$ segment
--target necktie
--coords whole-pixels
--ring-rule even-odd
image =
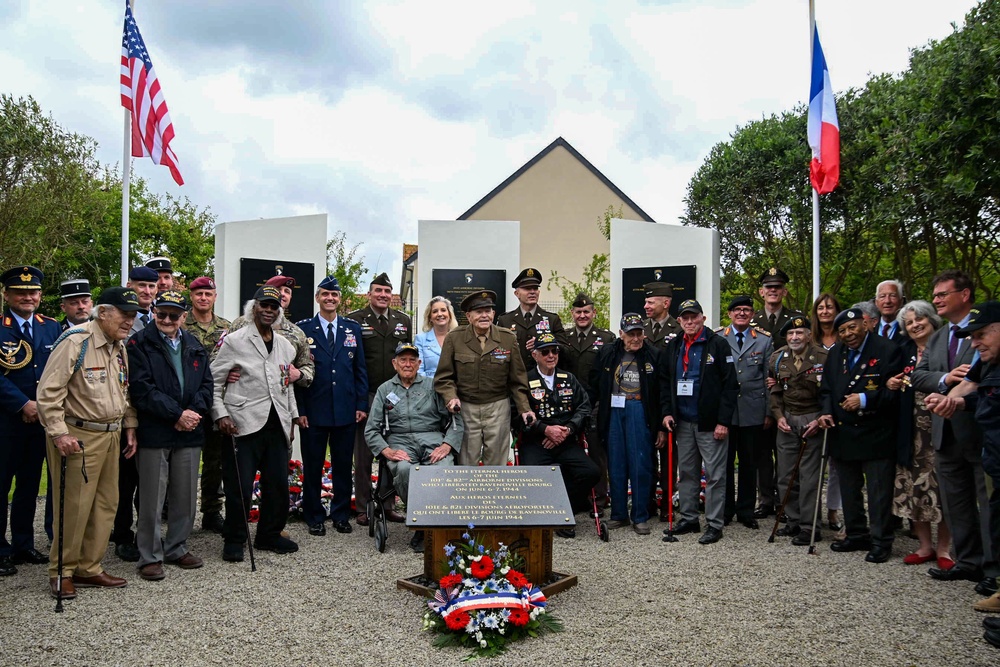
[[[953,325],[950,327],[951,333],[948,349],[948,368],[953,369],[956,361],[959,344],[959,339],[956,334],[959,329],[958,325]]]
[[[860,350],[849,350],[849,365],[851,369],[857,364],[860,354]]]
[[[335,340],[335,330],[332,322],[328,323],[327,336],[328,347],[332,350],[334,346]]]
[[[660,332],[662,328],[660,322],[653,323],[652,332],[652,337],[658,340]]]
[[[768,319],[771,331],[773,332],[776,326],[776,315],[772,313],[768,317]]]
[[[882,331],[882,337],[888,337],[891,329],[891,324],[884,324]]]
[[[736,336],[737,336],[738,347],[741,351],[742,350],[744,343],[744,336],[743,332],[737,332]]]
[[[149,316],[147,313],[143,313],[140,317],[144,327],[149,325]]]
[[[480,343],[481,351],[485,352],[487,337],[484,335],[479,335],[478,339]]]
[[[22,326],[22,330],[24,335],[27,340],[32,341],[32,334],[31,327],[29,322],[25,321]]]
[[[532,314],[529,310],[529,312],[525,313],[524,318],[526,324],[530,326],[532,322]]]
[[[586,335],[584,331],[580,330],[578,333],[578,337],[580,342],[582,343],[585,339]]]
[[[795,356],[794,361],[794,365],[797,371],[800,371],[803,363],[802,358],[799,356]]]
[[[387,334],[387,320],[384,315],[377,318],[377,331],[383,335]]]

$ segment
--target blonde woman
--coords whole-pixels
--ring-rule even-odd
[[[440,357],[442,345],[447,334],[459,325],[451,302],[443,296],[435,296],[430,301],[424,311],[422,333],[414,337],[414,343],[419,351],[422,362],[418,372],[421,376],[434,377]]]

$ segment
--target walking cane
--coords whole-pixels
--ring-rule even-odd
[[[67,457],[63,454],[60,459],[59,505],[58,511],[59,515],[59,528],[57,537],[58,541],[58,550],[57,565],[58,569],[57,584],[57,601],[55,609],[56,613],[63,613],[63,596],[62,585],[63,581],[64,543],[65,487],[65,479],[67,468]]]
[[[815,542],[816,529],[820,503],[821,505],[821,492],[823,480],[823,476],[826,463],[827,445],[827,436],[830,429],[824,429],[824,433],[821,454],[821,465],[819,475],[814,513],[811,531],[808,555],[816,555]]]
[[[668,527],[667,532],[662,541],[670,543],[678,542],[678,538],[673,534],[673,491],[674,479],[673,456],[673,435],[672,431],[668,431],[668,466],[669,470],[668,483],[668,496],[666,499],[668,506]]]
[[[795,464],[791,473],[789,481],[779,509],[776,514],[775,522],[768,540],[769,543],[773,543],[780,523],[780,517],[783,515],[793,487],[796,481],[804,451],[807,446],[808,440],[803,436],[801,436],[802,443],[799,450]]]
[[[245,522],[247,543],[249,552],[252,572],[256,572],[255,559],[249,524],[249,517],[245,503],[241,476],[237,456],[237,451],[236,436],[232,434],[233,453],[234,467],[237,479],[244,521]]]

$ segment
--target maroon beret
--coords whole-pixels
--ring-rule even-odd
[[[296,286],[296,282],[294,278],[284,275],[276,275],[265,282],[264,284],[277,287],[282,287],[282,286],[291,288]]]
[[[200,289],[216,289],[216,285],[213,279],[206,276],[201,276],[192,281],[188,287],[189,291],[194,291]]]

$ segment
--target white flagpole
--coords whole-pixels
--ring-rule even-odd
[[[813,186],[812,191],[813,233],[812,238],[812,263],[813,285],[813,301],[820,295],[820,201],[818,192]],[[809,0],[810,42],[810,81],[815,37],[815,0]]]
[[[130,226],[129,216],[130,212],[130,178],[131,156],[131,112],[127,109],[123,109],[124,114],[122,178],[122,218],[121,251],[121,274],[120,278],[121,286],[125,286],[128,279],[129,266]],[[134,12],[134,0],[129,0],[130,5]]]

